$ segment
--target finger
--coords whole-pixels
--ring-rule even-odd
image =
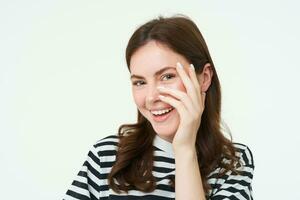
[[[183,103],[182,103],[179,101],[174,99],[174,98],[166,96],[161,95],[157,96],[163,101],[169,104],[177,110],[180,116],[180,119],[184,119],[185,116],[187,116],[186,111],[186,109],[184,107]]]
[[[195,106],[199,108],[199,97],[197,93],[200,91],[196,91],[196,90],[193,83],[183,68],[183,66],[178,62],[176,67],[179,75],[180,76],[187,91],[188,97],[189,95],[191,99]]]
[[[193,102],[191,101],[190,97],[188,97],[186,93],[181,91],[170,88],[160,87],[162,86],[156,88],[163,93],[168,94],[174,97],[182,102],[185,107],[188,111],[188,112],[192,113],[198,110],[195,106]]]
[[[201,76],[199,82],[197,76],[193,63],[190,64],[190,69],[189,71],[191,79],[195,87],[197,96],[198,96],[198,100],[200,103],[200,105],[203,105],[202,93],[201,90]]]
[[[201,96],[200,84],[198,80],[197,75],[195,71],[195,68],[193,64],[190,64],[190,68],[189,72],[191,80],[192,81],[194,86],[196,90],[196,93],[198,97],[199,100]]]

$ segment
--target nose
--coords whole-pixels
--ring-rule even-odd
[[[154,84],[150,86],[151,85],[149,85],[146,96],[146,106],[147,108],[151,108],[155,102],[160,101],[159,97],[157,96],[159,96],[159,92],[156,85]]]

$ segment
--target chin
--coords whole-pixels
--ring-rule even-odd
[[[172,141],[177,129],[178,128],[174,126],[173,128],[169,126],[163,126],[153,125],[152,123],[152,126],[157,135],[164,139],[170,141],[168,142],[172,142]]]
[[[168,121],[161,123],[160,123],[153,121],[152,116],[145,113],[142,113],[146,115],[144,115],[151,124],[152,127],[155,132],[162,138],[171,142],[172,142],[174,136],[177,130],[179,123],[179,117],[178,113],[175,113]]]

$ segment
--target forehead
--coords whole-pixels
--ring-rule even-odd
[[[159,43],[155,41],[150,41],[136,51],[131,58],[130,63],[130,68],[131,74],[142,75],[147,75],[151,76],[155,74],[155,73],[163,68],[168,67],[173,67],[175,71],[176,62],[181,61],[181,62],[186,59],[181,55],[175,52],[166,46]]]

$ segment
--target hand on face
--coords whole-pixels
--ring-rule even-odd
[[[182,65],[178,62],[176,68],[185,88],[186,88],[187,93],[181,91],[169,88],[161,87],[157,87],[160,93],[168,94],[168,96],[159,95],[159,98],[163,101],[169,104],[175,108],[179,114],[180,118],[180,122],[172,143],[174,149],[179,148],[194,148],[196,140],[197,132],[200,126],[201,121],[201,117],[204,109],[205,103],[205,95],[207,94],[201,92],[200,86],[197,77],[193,64],[191,64],[188,70],[187,74]]]

